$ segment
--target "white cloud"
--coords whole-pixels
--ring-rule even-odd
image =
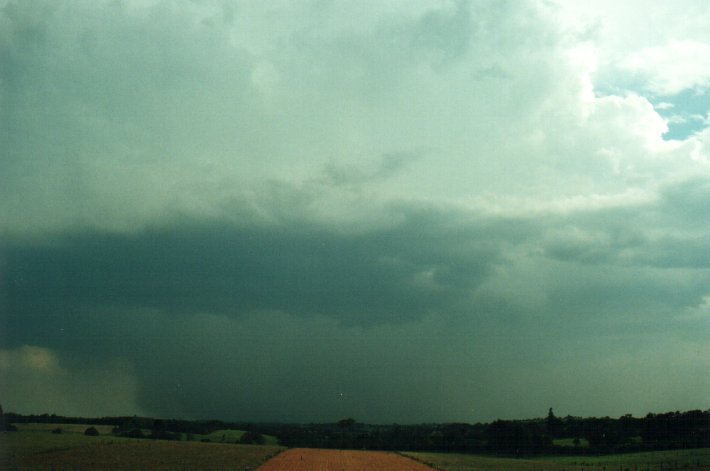
[[[700,91],[710,88],[710,43],[688,40],[682,41],[672,41],[665,45],[648,47],[634,53],[621,62],[622,67],[631,73],[637,74],[643,82],[646,89],[653,93],[664,96],[675,95],[690,88]]]
[[[13,60],[3,68],[14,72],[3,79],[4,118],[15,127],[8,139],[0,206],[7,232],[21,233],[89,226],[127,232],[186,213],[224,217],[226,207],[252,208],[251,212],[230,215],[234,219],[277,214],[282,200],[267,193],[283,187],[307,201],[304,216],[342,221],[381,219],[390,203],[415,200],[443,204],[493,196],[503,203],[511,197],[533,202],[608,197],[630,191],[649,191],[687,159],[686,149],[663,142],[666,124],[644,97],[634,94],[595,97],[595,78],[608,67],[604,29],[582,37],[568,33],[579,11],[560,4],[565,23],[559,24],[554,8],[533,2],[509,4],[391,4],[355,9],[288,4],[285,11],[257,3],[230,8],[216,3],[190,3],[187,10],[162,3],[76,4],[40,9],[21,2],[7,6],[3,19],[7,31],[0,45]],[[347,185],[324,179],[333,168],[358,168],[389,155],[412,155],[410,162],[381,177]],[[18,40],[26,25],[34,25],[33,45]],[[597,13],[616,17],[619,11],[609,4]],[[649,161],[650,157],[667,156],[665,164]]]

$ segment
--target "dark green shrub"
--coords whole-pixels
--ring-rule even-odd
[[[130,438],[144,438],[145,436],[142,431],[141,429],[135,428],[130,430],[126,435]]]
[[[239,438],[239,443],[244,444],[264,444],[265,440],[262,434],[252,431],[247,431]]]

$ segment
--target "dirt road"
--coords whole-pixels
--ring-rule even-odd
[[[431,471],[432,468],[408,458],[403,457],[394,453],[381,452],[338,450],[303,449],[297,448],[288,450],[273,458],[260,467],[257,471],[365,471],[369,470],[386,471]]]

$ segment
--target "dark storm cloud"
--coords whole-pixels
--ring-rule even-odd
[[[495,238],[502,228],[485,221],[466,223],[430,212],[411,212],[403,222],[392,227],[351,234],[306,224],[269,227],[240,227],[224,223],[194,221],[125,235],[88,232],[57,237],[47,244],[19,244],[7,247],[5,256],[11,331],[25,330],[27,325],[56,320],[58,312],[70,317],[77,308],[112,307],[154,309],[175,313],[215,313],[233,316],[256,310],[278,310],[300,315],[322,315],[336,318],[347,324],[364,325],[399,323],[418,318],[429,311],[446,309],[456,299],[475,289],[488,275],[501,249]]]
[[[398,206],[395,211],[401,222],[354,232],[307,222],[241,226],[222,222],[189,220],[131,234],[70,233],[48,239],[46,243],[18,239],[4,247],[8,293],[8,348],[39,344],[61,354],[62,367],[77,373],[96,370],[118,358],[138,367],[130,371],[136,409],[163,416],[224,417],[252,420],[334,420],[345,414],[372,421],[415,421],[455,415],[438,403],[448,366],[457,327],[445,327],[453,316],[481,316],[480,332],[496,312],[478,313],[485,304],[470,304],[470,295],[491,275],[505,245],[521,241],[533,230],[524,222],[484,218],[453,211]],[[450,394],[462,394],[457,386]]]
[[[650,367],[635,363],[652,345],[670,346],[668,336],[683,335],[700,320],[677,321],[678,315],[702,305],[708,280],[706,272],[689,267],[674,269],[649,266],[636,256],[633,263],[622,263],[620,253],[632,247],[639,253],[648,247],[644,239],[618,237],[622,244],[603,236],[615,225],[599,226],[597,218],[609,221],[631,220],[616,209],[541,218],[472,217],[470,213],[399,206],[389,225],[356,231],[302,221],[247,225],[191,219],[130,234],[75,232],[39,241],[15,240],[4,247],[9,306],[9,348],[36,343],[61,354],[62,365],[70,371],[92,372],[119,358],[135,369],[118,368],[131,382],[135,408],[160,416],[227,417],[242,420],[331,420],[352,415],[371,422],[442,420],[471,416],[471,407],[484,409],[485,419],[530,414],[531,407],[545,411],[551,400],[579,413],[632,408],[633,397],[618,381],[631,363],[643,385],[662,373],[663,366]],[[561,237],[570,237],[569,226],[574,237],[596,234],[609,254],[599,260],[561,256],[549,247]],[[582,407],[576,402],[585,389],[602,383],[607,392]],[[568,378],[572,364],[583,365],[593,376],[573,384]],[[674,374],[686,383],[696,361],[691,357]],[[691,348],[698,339],[686,338],[674,348]],[[665,210],[660,202],[645,209],[644,215]],[[516,390],[530,388],[524,406]],[[612,358],[629,358],[616,366]]]

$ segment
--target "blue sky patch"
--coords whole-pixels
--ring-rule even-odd
[[[664,138],[668,140],[682,140],[704,129],[708,124],[708,115],[710,112],[710,94],[701,92],[694,90],[687,90],[674,96],[649,97],[649,101],[653,104],[655,109],[663,118],[667,120],[669,129]]]

